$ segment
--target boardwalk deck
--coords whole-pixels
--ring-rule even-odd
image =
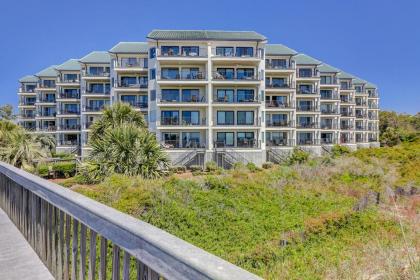
[[[0,279],[15,280],[27,279],[36,280],[45,280],[54,279],[48,270],[41,261],[24,237],[11,221],[4,211],[0,207]]]

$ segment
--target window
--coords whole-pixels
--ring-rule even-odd
[[[254,125],[254,112],[252,111],[238,111],[237,114],[237,125]]]
[[[225,79],[231,80],[229,79],[234,79],[235,75],[234,74],[234,69],[232,68],[217,68],[217,71],[216,78],[220,78],[217,76],[221,76],[219,77]]]
[[[178,56],[179,54],[179,47],[177,46],[162,46],[161,49],[161,54],[164,56]]]
[[[285,126],[287,123],[287,114],[272,114],[271,117],[271,122],[273,126]]]
[[[238,68],[237,71],[237,79],[251,79],[255,78],[254,75],[254,69],[250,68]]]
[[[217,114],[217,124],[220,125],[234,125],[234,112],[232,111],[218,111]]]
[[[177,68],[162,68],[162,79],[170,79],[172,80],[179,79],[179,69]]]
[[[252,57],[253,55],[253,48],[251,47],[236,47],[236,56],[239,57]]]
[[[89,75],[97,76],[101,76],[105,74],[105,73],[109,73],[109,67],[106,67],[105,71],[104,68],[105,67],[95,67],[91,66],[90,68],[89,66]]]
[[[78,80],[78,75],[76,74],[64,74],[63,77],[63,81],[72,82],[77,82]]]
[[[181,49],[182,55],[185,56],[199,56],[199,47],[197,46],[183,46]]]
[[[182,102],[199,102],[203,101],[200,99],[200,91],[197,89],[183,89],[182,92]]]
[[[161,111],[161,121],[163,125],[178,125],[179,123],[179,111]]]
[[[233,147],[234,145],[234,133],[232,132],[217,132],[217,141],[216,145],[219,147],[225,147],[223,146]]]
[[[271,62],[271,67],[275,69],[286,69],[287,67],[287,63],[286,59],[272,59]]]
[[[362,91],[362,86],[355,86],[355,90],[357,93],[361,93]]]
[[[121,98],[121,102],[128,103],[133,106],[135,105],[136,101],[136,96],[134,95],[122,95]]]
[[[108,83],[106,84],[105,85],[105,93],[108,94],[110,93],[111,89],[110,84]]]
[[[333,84],[333,78],[330,76],[321,76],[321,81],[320,79],[321,84]]]
[[[254,90],[250,89],[238,89],[237,92],[237,102],[254,102],[255,100]]]
[[[149,78],[150,80],[154,80],[156,77],[156,70],[154,69],[150,69],[149,72]]]
[[[200,112],[198,111],[183,111],[182,114],[182,121],[183,125],[199,125],[200,123]]]
[[[148,96],[146,95],[139,95],[138,98],[139,103],[138,101],[138,103],[139,107],[143,108],[147,108],[148,106]]]
[[[299,101],[298,105],[299,109],[303,110],[304,111],[309,111],[313,108],[312,107],[311,101]]]
[[[50,88],[55,87],[55,81],[53,80],[43,80],[42,83],[43,87],[46,88]]]
[[[162,137],[164,142],[166,146],[166,148],[179,148],[179,133],[174,133],[166,132],[168,133],[163,133]]]
[[[349,87],[348,82],[341,82],[340,85],[341,89],[345,90],[349,89]]]
[[[234,56],[234,48],[232,47],[216,47],[216,55],[219,56],[230,56],[228,57]]]
[[[179,96],[179,90],[177,89],[162,89],[162,96],[161,101],[168,102],[178,102],[180,101]]]
[[[200,133],[198,132],[183,132],[182,135],[182,147],[187,148],[199,148],[200,146]]]
[[[284,78],[272,78],[272,86],[276,88],[282,88],[286,87],[287,83],[286,85],[286,79]]]
[[[103,93],[104,91],[104,85],[102,84],[90,84],[89,87],[89,92],[94,93]]]
[[[124,87],[129,87],[133,85],[136,85],[137,83],[137,77],[132,77],[122,76],[121,79],[121,86]]]
[[[109,102],[105,100],[89,100],[89,104],[88,102],[90,108],[94,110],[98,110],[102,109],[107,105],[108,105]]]
[[[254,132],[237,132],[237,146],[240,147],[252,147],[254,146],[256,142],[254,138]]]
[[[332,90],[320,90],[321,99],[332,99]]]
[[[181,71],[181,78],[184,79],[188,80],[195,79],[199,78],[199,68],[182,68]]]
[[[217,92],[217,102],[222,102],[233,103],[234,101],[234,90],[232,89],[218,89]]]
[[[312,69],[308,68],[303,68],[299,69],[299,77],[312,77]]]
[[[298,92],[302,94],[309,94],[313,93],[312,90],[312,85],[302,84],[301,83],[298,87]]]
[[[149,58],[152,59],[156,57],[156,48],[152,47],[154,48],[150,48],[149,51]]]
[[[266,137],[268,145],[275,146],[282,146],[287,144],[287,132],[267,132],[267,137]]]

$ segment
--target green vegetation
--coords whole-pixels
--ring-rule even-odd
[[[414,141],[419,138],[420,128],[420,112],[415,115],[403,114],[399,114],[395,112],[381,111],[379,117],[380,122],[379,126],[380,132],[380,141],[382,146],[394,146],[402,142],[410,142]]]
[[[28,133],[23,128],[4,118],[0,122],[0,160],[13,165],[17,167],[25,169],[32,172],[37,163],[51,156],[51,152],[55,147],[55,138],[50,135]]]
[[[292,161],[286,165],[265,165],[264,170],[251,165],[237,164],[231,171],[223,171],[217,168],[214,163],[208,163],[205,169],[199,176],[185,174],[175,174],[167,178],[147,179],[114,174],[97,185],[76,185],[74,179],[71,185],[75,190],[97,200],[152,224],[252,272],[269,279],[349,279],[368,278],[378,274],[387,279],[415,279],[420,270],[416,257],[415,251],[420,241],[416,221],[420,205],[409,197],[399,199],[397,206],[390,202],[385,193],[386,186],[419,186],[418,162],[420,144],[416,142],[393,147],[361,150],[350,154],[339,147],[335,148],[338,152],[331,158],[310,159],[301,150],[295,150]],[[370,203],[362,209],[356,210],[355,206],[369,196],[380,193],[381,204]],[[399,209],[415,213],[414,218]]]
[[[88,181],[95,181],[94,178],[100,178],[113,173],[125,174],[131,176],[140,175],[145,178],[157,178],[163,174],[168,165],[168,160],[166,154],[161,148],[154,135],[147,130],[142,114],[134,110],[130,105],[122,103],[118,103],[104,110],[102,118],[98,120],[92,125],[89,144],[93,148],[89,156],[88,167],[83,166],[82,170],[90,170],[85,174],[89,176]]]

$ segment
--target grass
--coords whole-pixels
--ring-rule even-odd
[[[417,251],[419,250],[418,225],[419,202],[411,198],[399,199],[396,207],[388,202],[384,191],[386,186],[419,186],[419,143],[412,143],[390,148],[367,149],[337,158],[312,159],[304,163],[287,166],[277,166],[261,169],[239,165],[233,170],[194,176],[173,175],[167,178],[152,180],[114,175],[97,185],[77,185],[73,177],[64,184],[85,195],[154,225],[252,272],[269,279],[344,279],[367,278],[379,274],[386,279],[415,279],[419,272]],[[379,206],[372,205],[363,211],[353,211],[354,204],[371,192],[380,192],[383,200]],[[399,260],[391,264],[385,260]],[[371,255],[370,250],[375,253],[377,257]]]

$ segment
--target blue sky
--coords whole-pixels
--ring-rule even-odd
[[[395,111],[413,113],[420,112],[420,0],[353,0],[341,1],[337,0],[249,1],[201,1],[121,0],[115,1],[101,0],[75,0],[71,1],[53,0],[4,0],[0,12],[0,104],[9,103],[17,106],[17,80],[22,76],[35,73],[51,64],[59,64],[70,58],[79,58],[94,50],[108,50],[119,41],[144,41],[147,33],[153,29],[211,29],[234,30],[254,30],[266,36],[270,43],[281,43],[377,84],[380,88],[381,108]]]

